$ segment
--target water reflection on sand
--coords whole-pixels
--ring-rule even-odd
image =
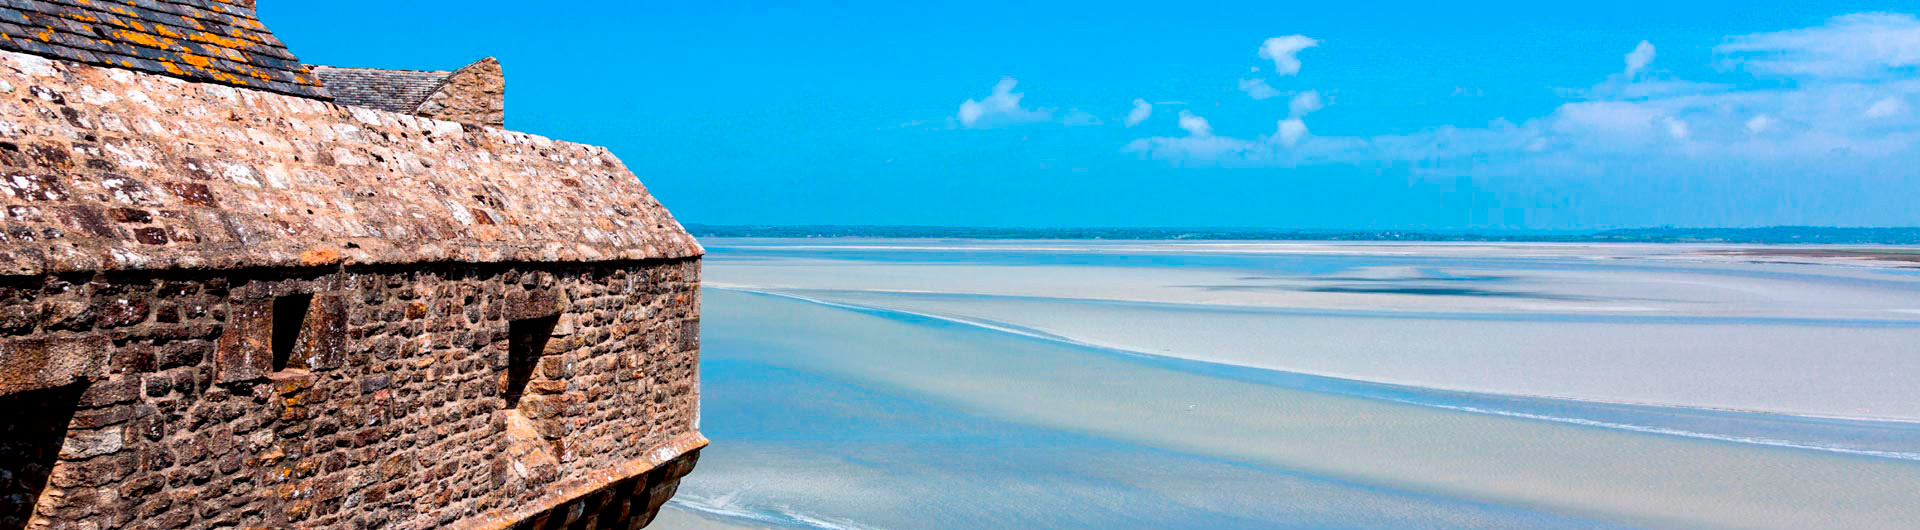
[[[1596,526],[1897,528],[1920,517],[1910,492],[1920,491],[1920,428],[1909,422],[1920,399],[1905,384],[1915,373],[1920,316],[1897,311],[1920,306],[1916,278],[1871,269],[1695,260],[1671,250],[1318,245],[1293,253],[1244,245],[1188,253],[1104,244],[988,245],[890,243],[878,249],[809,249],[811,242],[709,242],[708,284],[765,293],[710,288],[705,298],[705,427],[715,442],[667,519],[715,524],[834,527],[1592,527]],[[1870,419],[1817,419],[1768,411]]]

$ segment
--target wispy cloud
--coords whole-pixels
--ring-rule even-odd
[[[1877,101],[1863,112],[1863,117],[1871,119],[1887,118],[1904,115],[1908,112],[1908,106],[1903,96],[1888,96]]]
[[[1061,123],[1070,127],[1096,126],[1102,125],[1106,122],[1091,113],[1077,109],[1070,109],[1061,119]]]
[[[1656,52],[1654,47],[1649,41],[1641,40],[1634,49],[1625,56],[1626,69],[1624,73],[1627,78],[1634,78],[1647,66],[1654,60]]]
[[[1267,83],[1265,78],[1254,78],[1252,79],[1240,79],[1238,83],[1238,88],[1254,100],[1262,100],[1277,96],[1282,93]]]
[[[1183,110],[1179,115],[1179,127],[1188,132],[1189,135],[1196,136],[1212,136],[1212,132],[1211,126],[1207,120],[1189,111]]]
[[[1302,117],[1322,108],[1325,103],[1317,90],[1307,90],[1294,94],[1288,101],[1288,117],[1278,122],[1274,131],[1251,140],[1214,135],[1211,125],[1205,118],[1184,109],[1180,115],[1180,127],[1188,133],[1183,137],[1154,137],[1135,140],[1125,149],[1153,158],[1181,161],[1187,160],[1206,161],[1224,158],[1265,159],[1267,154],[1276,150],[1292,148],[1309,136],[1309,130]],[[1261,57],[1275,60],[1275,70],[1285,75],[1296,73],[1300,66],[1295,54],[1300,50],[1318,45],[1317,41],[1300,35],[1267,39],[1260,52]],[[1239,88],[1255,100],[1262,100],[1282,95],[1280,91],[1267,84],[1264,78],[1240,79]]]
[[[1909,14],[1885,13],[1862,13],[1836,17],[1824,25],[1810,28],[1737,36],[1714,48],[1729,62],[1755,74],[1807,78],[1845,78],[1856,79],[1898,77],[1911,77],[1920,65],[1920,20]]]
[[[1289,107],[1290,117],[1298,118],[1322,108],[1324,104],[1320,95],[1317,91],[1309,90],[1296,94],[1289,102]]]
[[[1838,17],[1818,27],[1729,37],[1717,49],[1716,62],[1753,75],[1754,83],[1716,84],[1692,82],[1648,71],[1655,55],[1652,43],[1643,43],[1625,56],[1625,70],[1602,77],[1594,88],[1575,93],[1548,115],[1516,123],[1501,120],[1487,126],[1433,128],[1408,134],[1330,137],[1310,135],[1301,115],[1318,105],[1300,100],[1276,128],[1247,137],[1211,130],[1205,135],[1140,138],[1125,149],[1146,158],[1191,165],[1415,164],[1436,168],[1470,167],[1480,176],[1613,175],[1627,166],[1662,174],[1753,174],[1773,168],[1837,167],[1894,168],[1920,164],[1920,118],[1908,106],[1920,91],[1920,20],[1902,14],[1863,14]]]
[[[1258,52],[1260,57],[1274,62],[1274,74],[1284,76],[1297,74],[1301,67],[1301,63],[1297,56],[1300,51],[1319,45],[1320,41],[1298,34],[1285,36],[1270,38],[1263,43]]]
[[[1004,78],[993,87],[991,94],[980,100],[969,99],[961,103],[956,118],[962,128],[988,128],[1018,124],[1052,120],[1053,109],[1028,109],[1021,106],[1021,100],[1025,94],[1014,91],[1018,82],[1012,78]]]
[[[1143,99],[1134,99],[1133,106],[1126,116],[1124,122],[1125,126],[1129,128],[1136,126],[1150,118],[1154,108],[1153,104],[1148,102]]]

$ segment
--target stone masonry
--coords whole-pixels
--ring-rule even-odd
[[[698,430],[699,285],[701,248],[618,159],[605,150],[485,126],[341,105],[296,90],[266,91],[235,83],[86,62],[0,41],[0,75],[0,529],[237,528],[637,528],[649,522],[707,443]],[[76,4],[247,13],[252,2],[209,0],[124,0]],[[45,11],[65,2],[0,0]]]
[[[312,71],[320,78],[338,103],[455,122],[500,127],[505,123],[505,85],[504,72],[499,62],[491,57],[454,71],[419,71],[311,66]]]

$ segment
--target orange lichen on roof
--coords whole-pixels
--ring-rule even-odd
[[[163,43],[158,39],[146,34],[126,31],[114,31],[112,35],[122,40],[139,44],[153,48],[165,49],[169,49],[172,47]]]
[[[184,78],[191,80],[261,88],[275,92],[331,100],[326,90],[256,18],[252,1],[202,0],[0,0],[0,11],[14,16],[0,16],[0,49]]]
[[[186,37],[191,41],[212,44],[228,48],[244,48],[252,45],[253,43],[240,39],[225,37],[209,32],[201,32]]]
[[[107,21],[107,23],[124,28],[132,29],[143,32],[149,31],[146,27],[137,21],[132,19],[134,15],[129,15],[123,18],[119,17]]]

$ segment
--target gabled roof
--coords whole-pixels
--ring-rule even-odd
[[[331,67],[309,65],[338,103],[424,117],[495,127],[504,126],[505,88],[504,72],[498,60],[488,57],[453,71],[421,71]]]
[[[603,148],[555,141],[522,133],[124,71],[0,50],[0,94],[17,105],[0,127],[0,276],[89,271],[132,271],[432,263],[595,262],[698,257],[703,251],[620,160]]]
[[[336,103],[407,114],[411,114],[448,80],[455,72],[447,71],[419,71],[358,68],[345,68],[311,65],[309,67],[334,97]]]
[[[319,99],[330,99],[322,84],[256,18],[253,0],[0,0],[0,50],[8,50],[85,63]]]

